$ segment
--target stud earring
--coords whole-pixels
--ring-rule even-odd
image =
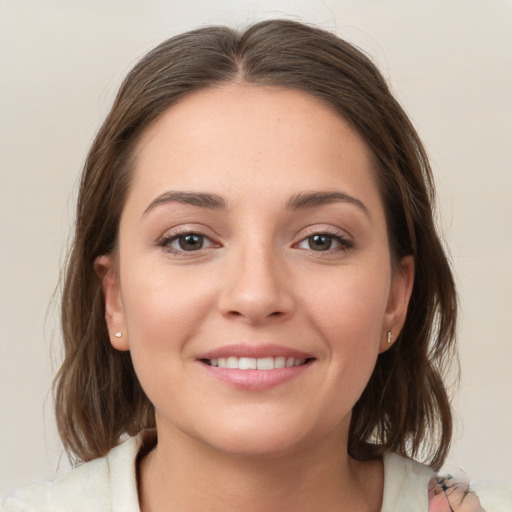
[[[390,344],[391,344],[391,343],[393,336],[392,332],[390,331],[388,331],[387,336],[387,343]]]
[[[116,332],[115,335],[115,337],[120,338],[122,335],[122,333],[120,332]]]

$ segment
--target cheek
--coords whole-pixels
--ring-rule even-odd
[[[188,340],[194,336],[211,307],[213,292],[212,287],[205,280],[197,279],[191,280],[186,272],[166,272],[164,268],[153,269],[146,267],[139,273],[134,266],[128,267],[125,278],[121,276],[124,312],[131,351],[138,353],[144,351],[147,357],[159,357],[159,353],[170,350],[183,350]]]
[[[321,285],[316,278],[314,282],[304,284],[311,292],[308,297],[310,316],[316,320],[318,330],[324,331],[332,341],[338,339],[348,346],[361,349],[369,342],[379,342],[383,326],[384,317],[388,301],[391,275],[372,265],[344,267],[325,276]]]
[[[329,370],[325,385],[336,393],[343,389],[345,397],[333,398],[337,400],[345,400],[350,396],[348,403],[355,403],[366,386],[376,363],[382,338],[384,317],[389,293],[390,277],[381,271],[373,271],[371,267],[367,267],[365,272],[345,270],[325,281],[321,294],[318,287],[313,288],[316,292],[309,296],[309,320],[323,340],[329,365]]]
[[[164,266],[152,271],[148,265],[139,274],[134,266],[130,266],[123,282],[123,305],[132,361],[139,380],[148,397],[158,410],[167,410],[170,402],[176,405],[187,397],[182,395],[184,387],[190,392],[196,384],[186,379],[187,369],[192,360],[190,342],[197,334],[211,310],[212,298],[212,286],[205,286],[204,280],[192,281],[186,272],[167,272]]]

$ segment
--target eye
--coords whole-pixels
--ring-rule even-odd
[[[340,250],[346,250],[352,248],[354,244],[339,234],[321,233],[315,233],[302,240],[297,246],[298,248],[310,250],[317,252],[322,252]]]
[[[194,233],[188,233],[190,234],[181,235],[175,238],[174,242],[172,243],[176,243],[180,250],[187,251],[193,251],[198,250],[203,248],[205,244],[205,237],[202,235]]]
[[[199,251],[203,249],[207,249],[216,246],[209,238],[202,234],[193,232],[187,232],[178,234],[165,236],[158,242],[158,246],[165,248],[166,251],[172,253],[190,253]]]

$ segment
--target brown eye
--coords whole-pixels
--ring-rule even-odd
[[[202,234],[194,232],[184,232],[186,233],[173,235],[165,236],[157,243],[158,246],[163,248],[166,252],[177,255],[181,254],[184,255],[187,253],[191,254],[196,252],[200,255],[202,250],[218,247],[210,238]]]
[[[204,244],[204,236],[193,233],[188,234],[177,237],[177,241],[180,249],[184,251],[193,251],[198,250],[203,248]]]
[[[308,247],[312,250],[317,251],[325,251],[331,249],[333,244],[333,237],[325,234],[317,234],[307,238],[308,243]]]
[[[301,240],[296,246],[298,248],[316,252],[328,252],[331,254],[341,251],[347,251],[353,247],[353,242],[347,239],[339,233],[319,232],[311,235]]]

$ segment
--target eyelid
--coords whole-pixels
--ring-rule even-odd
[[[346,230],[329,224],[324,224],[318,223],[307,226],[300,230],[296,237],[301,240],[307,238],[316,234],[324,234],[332,236],[339,236],[345,239],[349,240],[353,240],[353,236]]]
[[[158,247],[163,249],[166,253],[187,258],[191,258],[201,256],[215,248],[222,247],[221,243],[216,241],[214,236],[210,234],[206,234],[206,232],[211,232],[211,230],[203,226],[193,225],[184,225],[169,229],[160,237],[158,239],[155,244]],[[192,251],[188,251],[171,247],[170,244],[187,235],[197,235],[208,241],[210,245]]]
[[[326,256],[336,252],[343,252],[352,249],[354,245],[353,237],[347,232],[339,228],[331,226],[313,225],[315,226],[309,226],[300,232],[298,236],[299,240],[293,244],[293,246],[304,250]],[[312,249],[300,248],[299,245],[315,235],[325,235],[334,238],[339,244],[339,246],[334,248],[323,251],[315,251]]]

